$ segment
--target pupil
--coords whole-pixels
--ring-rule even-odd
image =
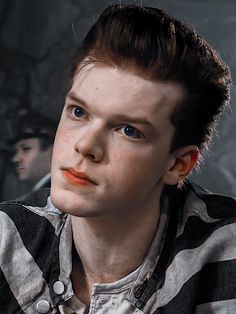
[[[80,117],[83,115],[83,110],[82,112],[81,108],[75,108],[74,112],[75,116]]]
[[[131,127],[127,126],[127,128],[126,126],[124,131],[126,135],[131,136],[135,135],[135,130]]]

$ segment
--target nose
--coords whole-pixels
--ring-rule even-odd
[[[12,162],[15,163],[20,163],[22,160],[22,155],[19,150],[16,150],[16,151],[12,158]]]
[[[89,159],[94,162],[100,162],[104,157],[105,153],[106,141],[104,132],[101,128],[95,127],[90,126],[83,134],[82,136],[80,135],[75,144],[75,151],[80,154],[85,158]]]

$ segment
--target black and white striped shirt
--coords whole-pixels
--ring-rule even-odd
[[[174,187],[167,187],[163,194],[161,206],[162,210],[158,229],[150,249],[142,265],[132,273],[119,281],[109,284],[95,284],[89,309],[74,296],[70,275],[72,266],[71,258],[72,246],[71,224],[70,216],[62,213],[52,205],[49,195],[49,190],[40,190],[18,200],[0,204],[0,314],[25,313],[29,314],[38,313],[94,313],[98,314],[113,313],[123,314],[134,313],[164,313],[168,314],[201,313],[236,313],[236,204],[235,199],[210,193],[198,186],[187,182],[184,189],[179,190]]]

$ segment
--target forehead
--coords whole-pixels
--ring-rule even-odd
[[[103,109],[106,111],[111,108],[113,113],[119,112],[124,109],[127,114],[148,115],[161,115],[163,114],[169,116],[175,107],[181,100],[184,96],[184,88],[179,84],[172,82],[163,82],[150,80],[140,76],[131,71],[126,70],[122,70],[118,68],[109,66],[89,64],[83,68],[76,74],[70,91],[67,95],[81,98],[88,104],[96,104],[97,108]]]

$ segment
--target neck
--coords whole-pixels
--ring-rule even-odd
[[[117,215],[111,219],[103,217],[84,218],[72,216],[72,228],[75,250],[75,257],[73,263],[72,281],[74,290],[78,292],[77,287],[80,280],[79,298],[86,303],[89,303],[89,292],[90,294],[94,283],[107,283],[114,282],[124,277],[133,271],[141,265],[150,247],[158,225],[159,215],[159,206],[136,210],[132,216],[132,214],[125,217]],[[85,295],[81,296],[82,288]]]

